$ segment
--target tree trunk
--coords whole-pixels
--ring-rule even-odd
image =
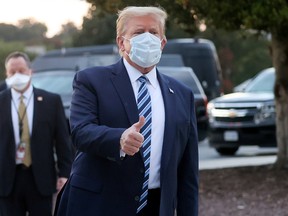
[[[274,89],[276,110],[276,131],[278,151],[277,158],[275,166],[279,168],[288,168],[288,43],[287,39],[282,39],[275,34],[272,37],[272,53],[273,65],[276,71],[276,76]]]

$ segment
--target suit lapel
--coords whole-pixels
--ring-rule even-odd
[[[32,129],[31,140],[33,136],[33,132],[37,131],[36,130],[37,122],[40,118],[39,119],[39,115],[41,115],[40,110],[42,110],[40,107],[39,109],[40,103],[43,100],[43,97],[39,92],[38,89],[33,87],[34,99],[34,103],[33,118],[33,122]],[[42,100],[40,101],[39,98],[42,98]]]
[[[165,113],[164,138],[163,136],[163,140],[162,154],[161,163],[161,176],[163,172],[167,167],[169,160],[173,158],[171,155],[172,153],[173,142],[175,134],[173,127],[175,124],[173,116],[174,116],[176,111],[175,108],[176,101],[175,94],[173,87],[171,87],[168,79],[167,79],[159,73],[158,74],[158,79],[162,93],[163,101],[164,101]]]
[[[160,86],[163,98],[165,109],[165,120],[164,133],[162,154],[161,165],[161,172],[166,168],[172,153],[173,142],[170,141],[174,139],[174,134],[173,129],[170,125],[174,125],[173,118],[171,118],[175,113],[175,94],[173,89],[170,85],[168,80],[160,74],[159,74],[157,70],[157,76]],[[127,72],[121,60],[116,66],[117,66],[113,76],[111,80],[117,91],[125,109],[131,125],[138,121],[139,115],[138,117],[138,112],[137,105],[130,80]]]
[[[157,76],[160,86],[163,98],[165,109],[165,120],[164,133],[162,154],[161,165],[161,172],[166,168],[172,153],[173,142],[170,141],[174,139],[174,134],[173,129],[170,125],[174,125],[173,118],[171,118],[175,113],[175,94],[173,89],[170,85],[168,80],[160,74],[159,74],[157,70]],[[119,61],[113,74],[111,80],[117,91],[125,109],[131,125],[138,121],[139,116],[138,115],[137,103],[136,102],[132,86],[127,72],[124,66],[122,61]]]
[[[12,116],[12,109],[14,109],[15,108],[11,106],[11,99],[12,101],[11,90],[9,89],[3,91],[3,95],[6,97],[2,97],[3,99],[0,103],[2,106],[1,111],[2,113],[0,121],[0,124],[7,124],[8,122],[8,125],[1,125],[4,127],[1,127],[7,131],[3,133],[3,135],[8,137],[9,140],[11,140],[11,143],[9,143],[9,148],[14,156],[15,158],[16,142],[15,144],[14,130]],[[8,151],[7,154],[9,154]]]
[[[11,102],[12,98],[11,94],[11,90],[8,90],[5,94],[5,98],[2,104],[4,104],[5,105],[3,111],[3,113],[7,113],[8,115],[6,116],[10,119],[8,119],[9,125],[8,124],[9,130],[9,131],[13,131],[12,132],[11,134],[9,132],[9,136],[10,135],[13,135],[13,139],[14,141],[14,136],[13,132],[14,132],[12,116],[12,109],[15,109],[15,107],[11,107]]]
[[[132,86],[127,72],[122,60],[116,64],[116,67],[112,77],[111,76],[111,80],[121,100],[123,105],[125,108],[129,121],[131,125],[138,121],[138,111],[136,102]]]

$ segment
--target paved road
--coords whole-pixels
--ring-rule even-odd
[[[204,140],[203,142],[199,143],[199,169],[211,169],[231,167],[247,166],[267,164],[273,164],[276,160],[277,148],[260,148],[256,146],[240,147],[236,154],[233,156],[222,156],[217,153],[213,148],[209,147],[208,140]]]

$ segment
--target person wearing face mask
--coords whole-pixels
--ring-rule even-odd
[[[73,93],[70,119],[73,143],[78,151],[73,163],[70,177],[58,198],[56,216],[66,216],[170,216],[198,216],[198,143],[194,105],[194,97],[192,91],[181,83],[172,78],[159,73],[156,66],[161,57],[162,50],[166,44],[165,29],[166,13],[161,7],[138,7],[130,6],[120,11],[116,22],[117,34],[116,40],[122,58],[116,63],[109,66],[88,68],[76,73],[73,83]]]
[[[21,216],[32,215],[51,216],[53,211],[52,202],[52,197],[56,190],[60,190],[70,173],[73,155],[71,140],[60,96],[56,94],[52,93],[33,87],[31,83],[31,77],[32,73],[31,64],[28,56],[24,53],[16,51],[8,55],[5,61],[6,77],[6,83],[8,87],[0,93],[0,102],[1,106],[0,119],[0,216]]]

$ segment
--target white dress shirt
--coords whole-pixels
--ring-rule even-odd
[[[165,111],[163,99],[161,89],[157,77],[156,70],[155,66],[154,69],[144,76],[150,81],[146,83],[151,98],[152,108],[152,122],[151,143],[150,164],[150,168],[148,188],[151,189],[160,187],[160,174],[161,160],[163,141],[164,132],[165,116]],[[124,64],[128,73],[133,89],[136,101],[137,101],[137,96],[140,85],[140,81],[138,81],[138,78],[143,75],[140,71],[133,67],[124,59]]]
[[[11,104],[11,112],[13,124],[14,134],[16,148],[16,150],[19,143],[20,143],[19,124],[18,108],[20,103],[20,99],[21,93],[18,92],[11,88],[11,93],[12,97]],[[32,133],[33,112],[34,110],[34,99],[33,88],[31,84],[30,87],[23,93],[24,99],[23,97],[23,101],[26,107],[26,115],[27,115],[29,130],[31,136]],[[21,162],[20,161],[16,161],[17,164]]]

